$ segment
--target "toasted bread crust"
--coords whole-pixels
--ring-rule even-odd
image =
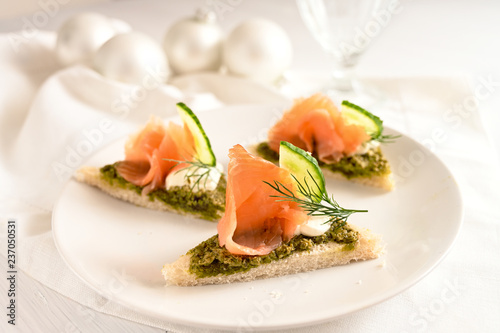
[[[204,219],[206,219],[202,213],[187,212],[183,210],[156,199],[152,200],[149,196],[142,195],[132,190],[126,189],[109,183],[102,175],[98,167],[83,166],[75,174],[75,179],[78,181],[98,188],[109,195],[124,201],[126,201],[138,206],[155,210],[173,212],[181,215],[194,217]],[[211,221],[217,222],[224,213],[220,212],[219,216],[218,216]]]
[[[344,180],[363,185],[375,187],[387,190],[388,191],[392,191],[395,186],[393,174],[391,173],[380,176],[362,177],[357,177],[349,178],[345,177],[342,173],[338,172],[334,172],[327,168],[322,168],[324,175],[333,179]]]
[[[182,256],[176,261],[170,264],[163,265],[162,273],[166,281],[167,285],[188,286],[194,286],[212,284],[222,284],[238,282],[242,282],[275,277],[320,269],[335,266],[348,264],[353,261],[373,259],[379,257],[383,250],[381,243],[380,237],[372,233],[368,229],[363,229],[352,227],[360,234],[357,242],[352,250],[344,250],[344,244],[333,242],[325,244],[316,245],[309,251],[295,253],[284,259],[277,260],[270,263],[261,265],[248,271],[227,275],[220,274],[214,277],[200,278],[189,272],[189,268],[191,255],[187,254]]]

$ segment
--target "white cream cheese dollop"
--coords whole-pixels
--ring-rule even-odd
[[[331,218],[327,216],[311,216],[305,224],[297,226],[295,233],[295,235],[301,234],[305,236],[313,237],[315,236],[319,236],[323,234],[330,228],[330,224],[326,222]]]
[[[330,228],[331,224],[327,223],[331,216],[310,216],[308,221],[304,224],[298,225],[295,231],[295,235],[301,235],[312,237],[319,236],[323,234]],[[332,207],[332,205],[328,202],[322,199],[321,204],[324,206],[328,206]]]
[[[218,162],[215,167],[210,167],[208,175],[202,176],[207,170],[203,168],[190,167],[190,166],[168,174],[165,181],[167,190],[173,187],[177,186],[181,187],[185,185],[192,187],[193,192],[197,192],[201,190],[207,191],[211,191],[215,190],[217,186],[221,176],[224,170],[222,165]],[[200,176],[203,178],[195,185]]]
[[[370,149],[372,149],[376,148],[380,146],[380,142],[375,140],[371,140],[371,141],[366,142],[359,146],[355,153],[355,154],[359,154],[359,155],[367,153]]]

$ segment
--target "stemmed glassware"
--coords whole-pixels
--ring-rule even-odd
[[[363,85],[355,79],[354,70],[361,56],[372,41],[383,29],[388,20],[387,15],[381,15],[381,9],[388,4],[386,0],[296,0],[298,9],[304,23],[315,39],[327,53],[331,57],[333,66],[332,79],[326,89],[327,93],[335,99],[339,97],[360,103],[375,103],[380,97],[375,90]]]

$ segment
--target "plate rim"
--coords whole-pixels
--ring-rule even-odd
[[[444,252],[437,256],[433,263],[422,272],[418,273],[416,277],[410,277],[406,283],[398,283],[399,286],[391,287],[389,291],[384,292],[376,297],[372,296],[354,309],[349,309],[335,315],[323,315],[311,321],[303,322],[296,321],[286,325],[274,324],[267,324],[248,327],[255,331],[284,329],[310,326],[332,321],[382,303],[394,297],[415,285],[431,273],[448,255],[452,250],[462,229],[464,221],[464,214],[465,208],[463,202],[463,197],[461,189],[452,171],[440,157],[432,151],[410,136],[389,126],[384,126],[384,129],[404,137],[419,148],[431,154],[450,177],[456,189],[457,199],[457,206],[461,208],[458,212],[458,221],[455,225],[454,231]],[[57,223],[56,221],[63,195],[72,184],[79,183],[72,177],[63,187],[53,207],[53,212],[51,220],[51,231],[56,249],[66,265],[87,287],[89,287],[99,295],[116,303],[122,306],[133,310],[142,315],[152,318],[168,321],[176,324],[200,328],[204,328],[226,330],[232,330],[242,328],[231,324],[222,325],[218,323],[198,321],[187,321],[171,316],[166,312],[160,317],[155,314],[148,313],[144,309],[118,297],[109,298],[109,295],[101,290],[96,286],[81,275],[71,263],[64,251],[57,235]],[[104,149],[117,143],[129,135],[125,135],[110,142],[96,150],[86,158],[83,164]],[[252,104],[224,106],[210,111],[202,111],[201,113],[209,112],[212,113],[226,109],[256,107]],[[180,118],[176,115],[161,119],[166,122]],[[275,107],[276,103],[267,105],[259,104],[258,107]],[[83,186],[89,185],[81,184]]]

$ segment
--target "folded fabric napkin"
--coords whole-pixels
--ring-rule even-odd
[[[242,79],[207,73],[176,78],[167,85],[158,85],[151,89],[121,84],[108,80],[86,67],[59,68],[53,60],[52,48],[55,38],[52,33],[40,33],[23,52],[22,58],[13,51],[7,35],[0,35],[0,157],[2,231],[7,217],[15,217],[19,222],[19,266],[27,274],[52,289],[82,304],[98,311],[174,332],[195,332],[208,331],[171,323],[139,313],[100,296],[72,273],[56,250],[51,232],[51,209],[61,189],[79,165],[94,152],[117,138],[128,134],[146,121],[151,114],[167,117],[175,114],[174,103],[182,100],[198,110],[207,110],[228,104],[287,103],[290,98],[309,91],[311,87],[302,75],[291,76],[287,87],[289,96],[285,97],[275,90]],[[468,105],[470,98],[474,98],[474,91],[465,80],[454,78],[421,78],[379,78],[366,81],[377,87],[388,98],[383,107],[375,110],[387,124],[418,140],[445,161],[456,177],[461,187],[466,208],[465,220],[462,231],[452,251],[434,271],[412,288],[381,304],[324,324],[289,331],[324,332],[338,331],[349,332],[391,331],[398,332],[494,330],[500,308],[499,298],[500,290],[499,213],[494,208],[498,200],[498,161],[482,124],[479,105]],[[464,105],[468,113],[460,114],[452,110],[455,104]]]

